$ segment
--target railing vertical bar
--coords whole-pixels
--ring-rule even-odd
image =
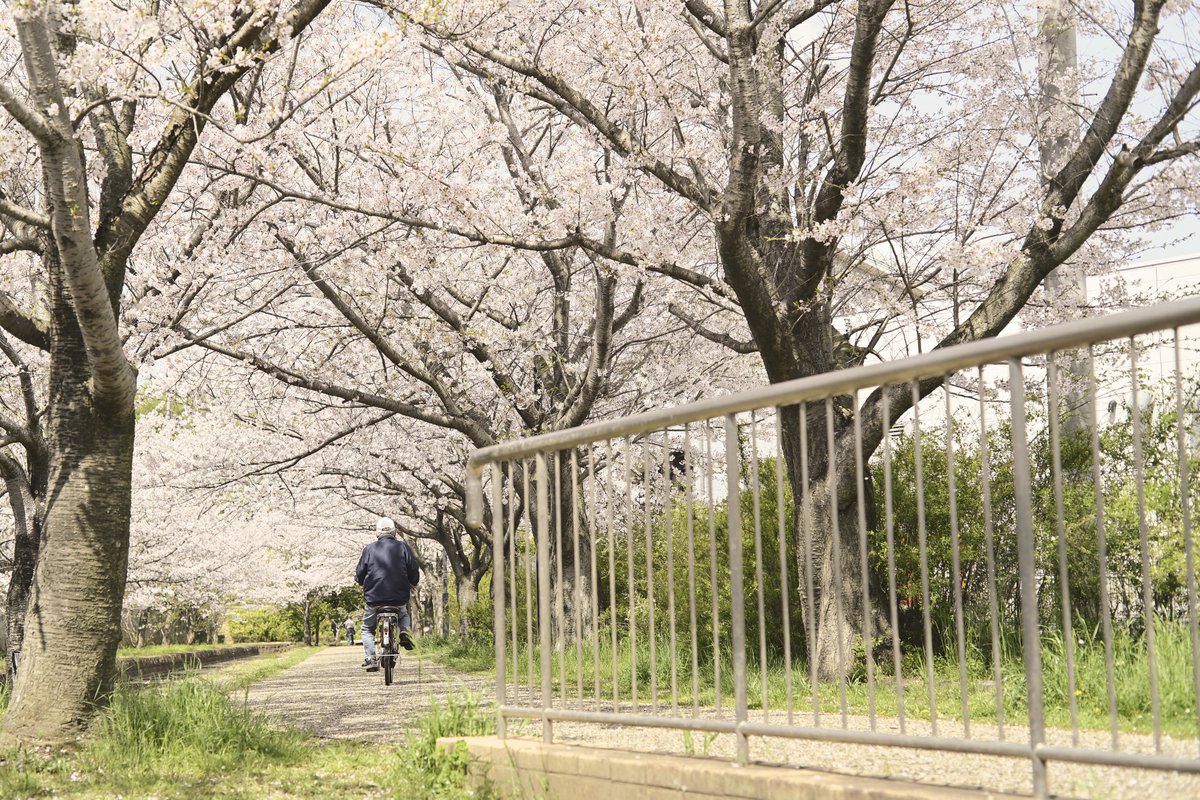
[[[492,497],[493,553],[493,627],[495,646],[496,668],[495,686],[497,709],[497,736],[501,739],[506,738],[506,720],[502,709],[507,703],[506,646],[506,601],[504,587],[505,566],[504,561],[504,492],[503,471],[501,463],[493,462],[491,469]],[[514,493],[510,492],[510,504],[515,500]]]
[[[906,734],[906,722],[903,669],[899,630],[895,536],[895,520],[892,473],[891,436],[890,387],[884,386],[881,390],[882,433],[885,510],[885,520],[888,566],[889,613],[892,632],[892,651],[894,676],[897,699],[897,714],[900,733]]]
[[[845,631],[843,627],[848,624],[842,594],[843,580],[842,545],[838,504],[839,491],[833,397],[827,397],[824,404],[827,459],[825,477],[828,486],[827,497],[832,528],[831,547],[832,553],[825,553],[826,560],[832,556],[832,581],[837,629],[834,633],[839,689],[839,703],[843,729],[848,728],[847,668],[845,648]],[[823,597],[820,602],[823,606],[826,601]]]
[[[916,485],[916,499],[919,555],[922,591],[922,613],[927,690],[931,728],[933,735],[937,735],[936,690],[932,641],[932,626],[930,608],[930,586],[925,506],[924,472],[920,416],[920,394],[918,381],[911,381],[910,385],[912,399],[913,425],[914,473]]]
[[[653,470],[651,451],[652,442],[647,436],[643,450],[643,461],[644,475],[643,484],[645,561],[648,613],[648,650],[652,713],[658,714],[656,633],[655,579],[653,554],[654,550],[652,506]]]
[[[762,531],[761,490],[757,444],[758,421],[756,412],[751,411],[749,435],[750,451],[750,476],[754,531],[756,600],[759,647],[761,698],[764,722],[769,722],[769,694],[768,690],[765,601],[763,581],[763,546]]]
[[[1151,579],[1147,518],[1145,502],[1144,457],[1142,429],[1142,410],[1139,397],[1140,385],[1137,368],[1137,346],[1134,336],[1128,340],[1131,383],[1131,417],[1133,440],[1133,454],[1139,527],[1139,541],[1143,610],[1148,658],[1148,672],[1155,753],[1161,752],[1161,704],[1156,643],[1153,585]]]
[[[1045,740],[1040,628],[1038,614],[1036,559],[1032,514],[1032,484],[1026,428],[1025,396],[1023,370],[1020,357],[1009,360],[1009,381],[1011,396],[1014,495],[1015,499],[1023,647],[1029,720],[1033,795],[1038,798],[1048,797],[1046,765],[1035,750]]]
[[[529,695],[532,700],[534,692],[534,675],[533,604],[533,575],[532,571],[533,559],[532,549],[534,538],[534,516],[537,510],[531,510],[529,501],[530,493],[529,463],[527,459],[524,464],[523,475],[525,485],[527,529],[524,544],[524,567],[526,606],[526,638],[527,660],[527,677],[529,688]],[[544,528],[539,535],[544,537]]]
[[[1079,746],[1078,701],[1076,694],[1076,678],[1074,662],[1074,641],[1064,504],[1063,481],[1061,460],[1060,399],[1058,395],[1059,374],[1054,352],[1047,356],[1048,417],[1056,523],[1058,564],[1064,649],[1066,663],[1068,696],[1072,731],[1072,745]]]
[[[862,427],[859,402],[859,394],[856,389],[852,396],[855,457],[857,520],[859,530],[860,568],[862,586],[864,654],[867,678],[869,722],[871,730],[876,730],[876,706],[873,643],[872,607],[870,595],[867,526],[865,488],[865,472]]]
[[[696,590],[695,535],[695,458],[692,449],[690,424],[684,426],[684,479],[688,560],[689,633],[691,660],[692,718],[699,718],[699,636],[697,618]]]
[[[509,475],[511,496],[509,514],[508,561],[511,566],[510,587],[509,595],[512,599],[511,632],[512,636],[512,675],[514,696],[519,696],[520,685],[519,666],[519,645],[518,632],[519,596],[517,580],[518,566],[516,558],[516,541],[518,534],[518,506],[524,506],[528,499],[528,490],[518,496],[516,471],[518,461],[509,461]],[[524,472],[524,463],[521,461],[522,473]]]
[[[1119,748],[1119,736],[1113,651],[1112,625],[1108,578],[1108,566],[1102,467],[1102,455],[1099,436],[1099,425],[1091,426],[1091,456],[1096,518],[1097,550],[1101,622],[1106,668],[1107,695],[1110,723],[1111,746],[1114,751]],[[1098,399],[1094,347],[1088,346],[1088,388],[1092,411],[1091,419],[1100,420],[1097,407]]]
[[[716,506],[713,467],[712,441],[714,434],[710,419],[705,424],[705,467],[706,489],[708,500],[710,587],[711,605],[713,662],[716,718],[720,719],[722,715],[722,677],[721,672],[720,623],[717,540],[716,535]]]
[[[947,463],[947,494],[951,540],[951,575],[955,625],[956,653],[959,676],[961,709],[964,737],[971,738],[969,700],[967,679],[966,640],[963,608],[959,521],[958,514],[954,440],[954,422],[950,378],[948,374],[944,378],[943,391],[945,402],[945,448]]]
[[[813,726],[819,726],[821,710],[820,704],[817,653],[817,630],[816,626],[817,610],[815,606],[814,569],[812,554],[812,544],[813,524],[809,476],[807,403],[800,403],[799,410],[801,492],[800,500],[802,513],[798,518],[802,520],[804,525],[804,554],[806,597],[806,634],[809,659],[810,686],[812,694],[813,718]]]
[[[781,612],[783,632],[783,646],[785,669],[787,720],[789,725],[794,723],[793,674],[791,648],[791,639],[788,560],[784,473],[786,467],[783,443],[783,408],[776,408],[776,454],[775,471],[776,481],[778,538],[780,573]]]
[[[611,688],[614,713],[618,713],[620,700],[618,656],[618,609],[616,595],[616,556],[617,536],[614,525],[614,505],[616,501],[614,475],[616,468],[611,439],[605,441],[606,465],[606,489],[607,497],[606,522],[608,541],[609,591],[609,621],[610,643]]]
[[[591,604],[591,641],[593,660],[594,710],[599,712],[601,703],[599,618],[599,593],[598,570],[599,547],[597,531],[599,512],[597,496],[598,490],[596,471],[597,452],[595,446],[588,446],[588,469],[590,489],[590,510],[589,519]],[[609,470],[611,464],[605,463],[605,469]],[[609,572],[610,582],[612,573]]]
[[[996,580],[996,567],[990,467],[990,454],[985,374],[982,365],[977,371],[977,384],[979,388],[980,456],[986,573],[989,622],[991,641],[993,677],[996,699],[996,711],[998,736],[1001,741],[1005,740],[1005,727],[1002,670],[1002,657],[1000,637],[1000,612]]]
[[[668,602],[670,674],[672,715],[678,718],[678,674],[677,629],[674,574],[675,566],[673,542],[674,536],[672,521],[672,512],[673,480],[671,466],[672,451],[667,430],[664,431],[663,450],[664,499],[663,516],[663,526],[666,548],[667,588]]]
[[[570,461],[572,496],[571,500],[572,506],[572,533],[574,578],[572,606],[574,613],[574,629],[572,633],[575,642],[577,695],[582,709],[584,694],[583,683],[584,679],[583,662],[583,635],[582,603],[580,596],[581,577],[580,558],[580,541],[579,530],[581,522],[580,512],[578,451],[572,447]]]
[[[555,531],[553,565],[555,572],[552,576],[552,587],[554,600],[551,639],[553,646],[552,658],[557,655],[559,670],[558,691],[565,699],[567,695],[566,676],[565,632],[566,618],[565,609],[563,508],[562,476],[563,468],[561,453],[554,452],[549,455],[549,463],[552,464],[554,493],[554,524]]]
[[[1177,451],[1186,572],[1187,578],[1188,607],[1194,695],[1198,740],[1200,744],[1200,619],[1198,613],[1197,586],[1195,557],[1191,515],[1189,445],[1187,438],[1187,427],[1183,397],[1183,370],[1182,347],[1179,328],[1174,328],[1175,392]]]
[[[627,535],[627,565],[628,618],[630,655],[631,689],[631,705],[633,713],[638,713],[638,662],[635,602],[637,596],[634,561],[635,557],[634,524],[636,517],[636,507],[634,493],[632,456],[632,440],[627,437],[625,441],[626,447],[625,463],[628,500]]]
[[[728,510],[728,523],[731,593],[731,618],[735,700],[735,723],[739,726],[737,733],[737,763],[744,765],[749,762],[748,739],[740,728],[747,720],[746,640],[745,631],[745,595],[744,590],[741,515],[739,499],[740,493],[740,461],[738,445],[738,430],[736,416],[731,414],[725,417],[725,440]]]
[[[537,507],[538,524],[537,535],[538,620],[540,660],[542,721],[543,725],[542,738],[545,744],[553,743],[553,722],[545,712],[553,707],[552,668],[552,629],[550,542],[549,483],[546,456],[543,452],[536,456]]]

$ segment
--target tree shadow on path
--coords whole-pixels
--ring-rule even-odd
[[[392,686],[385,686],[382,672],[367,673],[361,668],[362,648],[333,647],[322,650],[300,663],[271,678],[249,687],[244,697],[248,707],[264,712],[283,725],[299,728],[321,738],[339,738],[394,742],[399,740],[434,703],[470,692],[490,703],[493,682],[486,678],[449,671],[440,664],[421,658],[418,654],[402,655]]]

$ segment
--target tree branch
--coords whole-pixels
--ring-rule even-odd
[[[178,107],[171,116],[157,142],[147,155],[142,169],[121,202],[121,211],[111,225],[97,232],[97,247],[106,262],[123,263],[171,192],[187,164],[206,124],[208,115],[219,100],[245,73],[277,51],[282,44],[281,39],[268,36],[275,18],[271,13],[262,12],[254,15],[210,52],[201,55],[199,73],[185,96],[195,99],[190,105]],[[332,0],[299,0],[286,15],[279,26],[294,38],[309,25]],[[255,53],[253,58],[235,68],[226,68],[214,75],[202,66],[212,60],[231,60],[238,51]]]
[[[439,413],[370,392],[346,387],[327,381],[301,375],[266,360],[255,354],[246,353],[197,337],[185,328],[177,326],[176,331],[200,347],[246,364],[282,383],[346,401],[370,406],[442,428],[461,432],[477,447],[485,447],[495,443],[491,434],[471,420]]]
[[[0,290],[0,327],[16,338],[43,351],[48,351],[50,346],[49,322],[45,320],[37,318],[20,310],[13,299],[6,293]]]
[[[684,6],[688,14],[698,22],[706,27],[714,33],[722,37],[726,36],[726,28],[724,20],[717,17],[716,13],[702,0],[685,0]]]
[[[522,59],[472,41],[443,32],[431,25],[412,18],[403,12],[393,9],[404,21],[418,25],[436,39],[453,42],[487,61],[530,79],[544,87],[550,94],[533,94],[520,88],[516,90],[547,102],[569,118],[580,118],[621,153],[636,160],[640,170],[652,175],[673,191],[689,200],[702,209],[710,209],[715,192],[698,177],[692,178],[677,171],[642,146],[625,126],[615,123],[581,92],[577,90],[555,73]],[[453,64],[458,62],[438,49],[433,49]]]
[[[50,220],[48,216],[19,205],[7,199],[4,192],[0,189],[0,213],[31,226],[48,230],[50,226]]]
[[[46,16],[34,6],[16,15],[16,26],[30,79],[39,107],[53,109],[53,116],[48,121],[55,135],[40,142],[45,187],[60,264],[70,291],[70,302],[79,326],[92,375],[92,391],[98,401],[122,404],[136,393],[136,372],[125,357],[118,329],[116,314],[92,238],[87,181],[81,150],[74,138],[59,80],[56,56],[46,24]]]
[[[682,321],[694,332],[703,338],[720,345],[740,354],[758,353],[758,346],[752,341],[744,341],[738,340],[728,334],[720,333],[707,328],[699,321],[690,316],[675,304],[671,302],[668,306],[669,313]]]
[[[39,142],[48,143],[56,140],[57,134],[49,118],[25,103],[14,94],[5,83],[0,82],[0,103],[18,123],[36,138]]]

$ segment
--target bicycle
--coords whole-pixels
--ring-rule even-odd
[[[399,664],[399,645],[409,650],[413,649],[412,642],[405,631],[401,629],[400,623],[402,607],[390,606],[380,606],[377,611],[377,628],[378,632],[377,643],[377,652],[384,676],[385,685],[392,685],[395,667]]]

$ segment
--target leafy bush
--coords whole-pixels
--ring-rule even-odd
[[[233,642],[299,641],[303,636],[302,621],[299,615],[292,609],[276,607],[244,608],[230,611],[228,618],[228,625]]]

